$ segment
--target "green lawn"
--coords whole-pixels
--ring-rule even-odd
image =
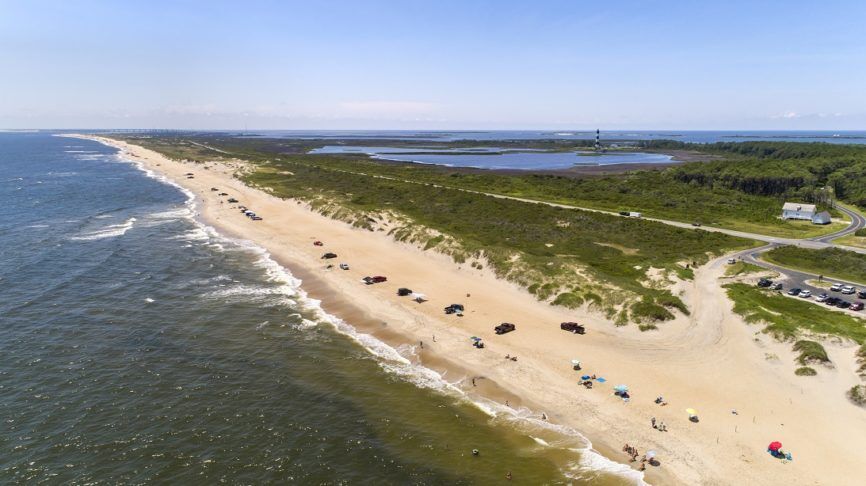
[[[866,236],[859,236],[855,234],[851,234],[846,236],[832,240],[833,243],[836,244],[849,246],[861,248],[866,248]]]
[[[762,258],[766,261],[820,275],[866,285],[866,255],[846,250],[834,248],[828,248],[817,250],[791,246],[778,247],[765,253]]]
[[[860,344],[866,343],[866,320],[830,310],[821,305],[784,296],[779,293],[740,283],[733,283],[724,286],[735,305],[733,310],[743,316],[748,323],[766,324],[765,331],[781,339],[793,339],[799,336],[801,331],[848,338]]]

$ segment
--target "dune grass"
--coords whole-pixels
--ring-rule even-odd
[[[804,366],[815,363],[823,364],[831,362],[823,346],[819,343],[815,341],[805,340],[798,340],[793,346],[793,350],[799,353],[797,360],[798,363]]]
[[[738,261],[735,263],[730,265],[726,268],[725,275],[728,276],[736,276],[745,275],[753,273],[757,273],[766,272],[767,270],[763,268],[753,264],[746,262],[742,261]]]
[[[860,344],[866,343],[866,320],[830,310],[813,303],[786,297],[777,293],[741,283],[733,283],[724,286],[734,303],[734,311],[744,317],[747,322],[766,325],[764,330],[780,339],[794,339],[804,331],[820,335],[836,336],[850,339]]]
[[[754,242],[717,233],[687,230],[648,221],[491,197],[473,193],[362,175],[294,162],[272,161],[245,177],[249,183],[267,188],[280,197],[312,201],[320,198],[361,215],[373,214],[384,209],[399,212],[421,227],[430,228],[457,241],[463,250],[462,258],[483,257],[498,275],[515,281],[543,300],[553,299],[559,305],[570,306],[602,296],[603,306],[609,311],[617,306],[633,321],[673,319],[672,309],[687,310],[681,300],[666,290],[644,286],[649,268],[665,269],[679,275],[682,261],[697,263],[706,262],[709,255],[752,246]],[[624,290],[627,294],[612,294],[606,290],[612,287]],[[578,276],[578,270],[590,276],[589,281]]]

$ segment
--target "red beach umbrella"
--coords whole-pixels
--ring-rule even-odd
[[[782,447],[782,443],[777,441],[776,441],[769,443],[768,449],[774,452],[777,452]]]

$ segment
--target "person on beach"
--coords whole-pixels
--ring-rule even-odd
[[[473,387],[477,386],[476,383],[476,378],[473,377],[472,379],[472,383]]]
[[[545,413],[542,413],[542,419],[546,421],[547,419],[547,417]]]
[[[420,348],[423,349],[424,347],[423,341],[418,342],[420,343]]]
[[[629,450],[629,445],[626,443],[623,447],[623,452],[628,452]]]
[[[651,421],[652,426],[655,430],[657,427],[656,422],[656,418],[652,416]]]

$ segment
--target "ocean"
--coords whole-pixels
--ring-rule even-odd
[[[534,420],[529,410],[510,410],[464,395],[456,385],[416,363],[411,346],[394,349],[323,312],[294,276],[252,243],[225,238],[197,221],[191,195],[119,157],[116,150],[94,142],[39,133],[0,133],[0,370],[0,484],[46,483],[104,484],[156,482],[186,484],[240,483],[347,484],[500,484],[510,471],[516,484],[635,484],[638,475],[589,451],[589,443],[576,432]]]

